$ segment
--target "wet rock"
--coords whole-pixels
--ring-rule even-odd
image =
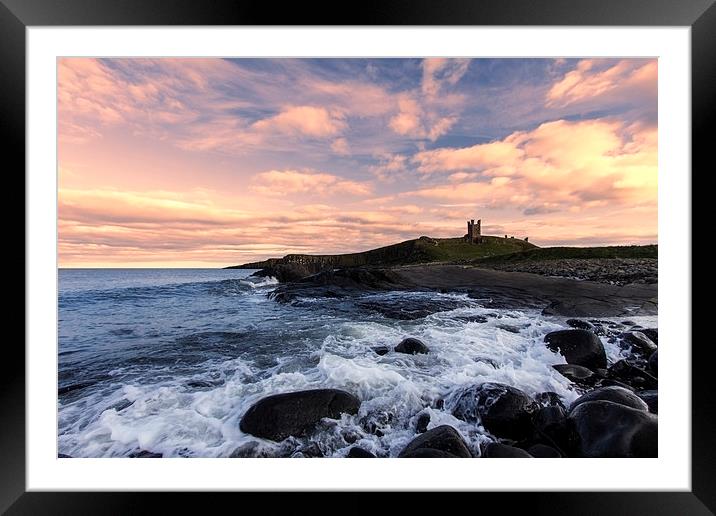
[[[608,378],[619,381],[638,389],[654,389],[658,387],[658,380],[648,372],[634,365],[631,361],[625,360],[620,360],[608,368]]]
[[[258,442],[252,441],[238,447],[230,454],[229,458],[265,458],[274,457],[275,455],[272,450],[262,445]]]
[[[273,277],[282,283],[298,281],[326,269],[328,266],[318,263],[286,263],[284,264],[275,264],[264,268],[252,274],[255,277]]]
[[[556,392],[551,391],[547,391],[536,394],[534,398],[536,403],[541,407],[558,406],[566,410],[566,408],[560,397]]]
[[[561,458],[562,454],[557,450],[550,446],[542,444],[536,444],[529,447],[527,451],[532,457],[539,458]]]
[[[507,385],[495,383],[485,383],[466,389],[459,397],[452,414],[459,419],[470,422],[481,421],[484,428],[494,435],[513,439],[519,439],[531,433],[532,429],[531,417],[537,408],[537,404],[527,395],[520,390]]]
[[[652,353],[657,350],[657,346],[642,332],[636,331],[630,331],[632,332],[627,332],[620,335],[621,340],[636,353],[641,355],[647,357]]]
[[[658,375],[658,350],[657,350],[649,357],[648,362],[648,367],[651,372],[653,372],[653,374]]]
[[[382,356],[387,354],[390,350],[388,346],[377,346],[372,348],[371,348],[377,355]]]
[[[349,451],[346,456],[348,458],[375,458],[376,456],[372,453],[360,447],[354,446]]]
[[[321,458],[325,456],[323,451],[321,447],[318,443],[314,442],[310,442],[302,446],[300,446],[292,456],[296,458]]]
[[[644,401],[631,391],[617,386],[608,386],[593,390],[583,395],[573,402],[570,407],[570,414],[583,403],[598,401],[607,401],[629,407],[638,410],[647,411],[648,407]]]
[[[458,457],[464,457],[468,458],[472,456],[467,445],[459,433],[452,426],[446,425],[441,425],[423,433],[408,444],[399,455],[399,457],[417,457],[416,452],[419,450],[435,450],[449,454]],[[430,452],[420,452],[423,453],[432,453]]]
[[[158,453],[152,452],[145,450],[141,450],[137,452],[134,452],[128,455],[129,458],[162,458],[163,454],[162,453]]]
[[[638,396],[647,404],[649,411],[654,414],[658,414],[658,390],[646,390],[637,393]]]
[[[570,319],[566,321],[566,324],[575,329],[591,330],[595,329],[593,325],[587,321],[582,320],[578,319]]]
[[[422,433],[426,432],[431,419],[430,414],[426,413],[419,414],[416,424],[416,433]]]
[[[491,442],[485,446],[482,455],[485,458],[532,458],[532,456],[526,451],[516,447],[500,443]]]
[[[557,364],[552,366],[557,371],[563,376],[576,384],[586,386],[590,386],[594,384],[597,378],[593,372],[588,368],[572,364]]]
[[[60,453],[58,453],[58,458],[73,458],[72,456]]]
[[[395,347],[395,351],[400,353],[411,354],[426,354],[429,352],[429,348],[421,341],[415,338],[407,338],[402,341]]]
[[[555,352],[560,352],[565,358],[567,363],[581,366],[589,368],[603,368],[607,365],[605,350],[600,340],[593,332],[586,330],[573,329],[571,330],[560,330],[547,334],[544,339],[549,349]]]
[[[187,384],[188,387],[196,389],[212,388],[216,386],[212,383],[207,381],[198,380],[194,380],[196,381],[189,381]]]
[[[542,439],[552,444],[561,450],[566,451],[572,449],[572,436],[567,423],[567,412],[562,406],[549,406],[540,408],[533,417],[533,423],[536,434]]]
[[[418,449],[404,454],[399,456],[402,458],[462,458],[458,456],[447,452],[439,450],[428,448],[422,448]]]
[[[648,328],[644,329],[639,330],[654,343],[658,345],[658,328]]]
[[[365,431],[381,438],[384,434],[384,430],[390,426],[395,417],[392,412],[382,411],[375,411],[367,414],[361,418],[359,422]]]
[[[259,437],[275,441],[280,441],[290,436],[298,436],[307,433],[323,418],[339,419],[342,413],[356,414],[360,406],[360,400],[349,392],[333,389],[317,389],[272,395],[260,400],[249,408],[240,421],[240,429],[244,432]]]
[[[569,418],[577,436],[578,444],[578,455],[582,457],[656,457],[658,452],[658,421],[656,416],[644,411],[608,401],[590,401],[582,403],[570,413]]]

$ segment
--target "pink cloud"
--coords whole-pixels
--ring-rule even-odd
[[[285,170],[272,170],[256,174],[252,187],[255,191],[265,195],[274,196],[284,196],[292,194],[313,194],[317,195],[344,194],[359,196],[369,195],[372,191],[371,183],[347,180],[331,174],[311,171]]]
[[[585,59],[578,62],[576,69],[569,72],[552,86],[547,93],[546,102],[548,107],[553,106],[561,107],[582,102],[593,102],[600,100],[622,101],[626,98],[656,97],[658,67],[656,59],[649,61],[626,59],[604,69],[603,61],[596,59]]]
[[[330,111],[323,107],[309,106],[288,106],[278,114],[272,117],[255,122],[252,127],[260,132],[264,131],[304,135],[315,137],[328,137],[333,136],[342,131],[347,127],[343,114],[337,111]]]

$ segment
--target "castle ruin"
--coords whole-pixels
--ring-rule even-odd
[[[464,239],[468,242],[478,244],[482,243],[481,228],[481,220],[477,220],[477,222],[473,219],[467,222],[467,233]]]

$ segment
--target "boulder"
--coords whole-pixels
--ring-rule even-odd
[[[381,356],[386,355],[390,351],[389,347],[385,346],[377,346],[372,348],[372,349],[377,355]]]
[[[544,339],[549,349],[555,352],[560,352],[565,358],[568,364],[578,365],[592,369],[597,368],[605,368],[607,363],[605,350],[599,338],[591,331],[580,329],[573,329],[571,330],[561,330],[552,332],[546,335]]]
[[[569,419],[576,433],[578,444],[578,455],[582,457],[658,457],[658,421],[656,416],[647,412],[609,401],[589,401],[581,404],[569,414]]]
[[[270,449],[262,445],[258,442],[252,441],[238,447],[230,454],[229,458],[263,458],[274,457],[275,453]]]
[[[472,455],[467,445],[459,433],[452,426],[446,425],[441,425],[430,430],[418,436],[405,447],[399,455],[399,457],[418,457],[414,454],[419,450],[435,450],[456,456],[468,458]]]
[[[578,319],[570,319],[566,321],[566,324],[575,329],[593,330],[594,326],[590,322]]]
[[[658,350],[657,350],[649,357],[648,362],[648,367],[651,372],[653,372],[653,374],[658,375]]]
[[[585,394],[573,402],[570,407],[570,414],[583,403],[598,401],[607,401],[629,407],[637,410],[648,411],[648,407],[644,401],[631,391],[617,386],[608,386],[596,389]]]
[[[527,451],[532,457],[539,458],[561,458],[562,454],[556,449],[550,446],[542,444],[536,444],[529,447]]]
[[[513,439],[520,439],[530,434],[533,429],[531,419],[538,406],[529,396],[520,390],[507,385],[495,383],[485,383],[466,389],[459,397],[452,414],[459,419],[469,422],[481,421],[483,427],[495,436]]]
[[[562,450],[569,451],[572,447],[572,436],[567,423],[567,414],[564,408],[560,406],[550,406],[541,408],[534,414],[533,423],[537,435],[558,447]]]
[[[342,413],[356,414],[360,406],[360,400],[349,392],[333,389],[317,389],[272,395],[260,400],[249,408],[240,421],[240,427],[241,431],[258,437],[275,441],[280,441],[290,436],[298,436],[307,433],[323,418],[339,419]]]
[[[541,407],[558,406],[566,410],[566,408],[560,397],[556,392],[551,391],[547,391],[536,394],[534,398],[537,404]]]
[[[419,449],[400,455],[401,458],[462,458],[458,456],[444,451],[429,448],[419,448]]]
[[[355,446],[351,448],[346,456],[348,458],[375,458],[376,456],[370,452],[362,448]]]
[[[138,452],[134,452],[128,455],[129,458],[163,458],[163,454],[161,453],[152,452],[145,450],[139,450]]]
[[[647,357],[652,353],[657,350],[657,346],[641,331],[631,331],[620,334],[620,338],[626,345],[632,349],[632,351],[643,356]]]
[[[395,351],[400,353],[411,354],[426,354],[429,352],[429,348],[421,341],[415,338],[407,338],[402,341],[395,347]]]
[[[482,454],[482,457],[487,458],[532,458],[532,456],[526,451],[516,447],[500,443],[490,442],[485,448]]]
[[[578,385],[589,386],[593,385],[597,377],[595,375],[590,369],[582,366],[571,364],[559,364],[551,366],[563,376]]]
[[[427,431],[427,427],[431,419],[430,414],[426,413],[423,413],[418,416],[416,423],[416,433],[423,433]]]
[[[628,360],[620,360],[612,365],[608,370],[607,377],[619,381],[638,389],[654,389],[658,387],[658,380],[648,372],[638,367]]]
[[[654,343],[658,345],[658,328],[646,328],[648,329],[645,329],[639,330]]]
[[[650,413],[658,414],[658,390],[646,390],[636,393],[647,405]]]

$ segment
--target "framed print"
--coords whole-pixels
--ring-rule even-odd
[[[493,498],[518,490],[538,512],[577,512],[587,503],[598,513],[710,514],[714,507],[713,409],[707,384],[710,349],[691,337],[692,171],[706,161],[706,131],[714,114],[708,79],[714,76],[713,1],[596,3],[520,2],[382,3],[344,20],[312,6],[272,12],[257,3],[155,3],[2,1],[4,146],[24,164],[26,196],[26,336],[4,381],[5,398],[3,508],[11,514],[96,511],[96,503],[127,511],[145,491],[469,491]]]

